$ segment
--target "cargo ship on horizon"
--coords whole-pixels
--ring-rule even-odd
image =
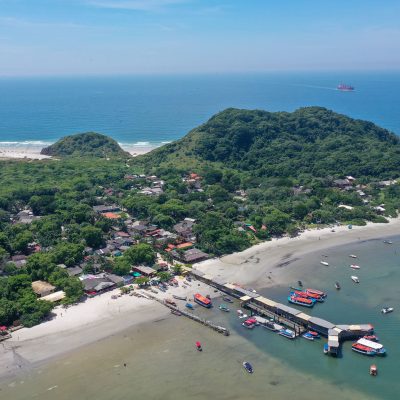
[[[343,91],[353,91],[356,89],[353,86],[341,83],[337,87],[338,90]]]

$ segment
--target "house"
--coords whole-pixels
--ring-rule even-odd
[[[25,224],[29,224],[33,222],[35,220],[41,218],[37,216],[34,216],[32,211],[28,209],[27,209],[20,211],[16,216],[16,222]]]
[[[151,277],[156,275],[156,270],[150,267],[146,266],[135,266],[131,269],[135,272],[136,272],[140,273],[143,276],[147,277]]]
[[[96,213],[101,214],[107,213],[110,212],[119,212],[121,211],[120,207],[114,204],[112,205],[103,205],[93,206],[93,209]]]
[[[175,250],[174,250],[170,253],[176,258],[186,263],[196,263],[204,260],[208,258],[208,254],[207,254],[196,248],[192,248],[192,249],[187,250],[180,253]]]
[[[97,276],[90,276],[83,279],[82,283],[84,287],[84,291],[90,296],[96,295],[115,287],[115,283],[108,279],[108,278],[100,276],[96,277]]]
[[[378,186],[381,187],[387,187],[395,184],[398,182],[395,180],[384,180],[386,181],[382,181],[378,182]]]
[[[117,286],[119,287],[124,285],[125,283],[124,278],[114,274],[109,274],[108,273],[107,278]]]
[[[23,255],[15,255],[11,257],[11,262],[14,263],[15,267],[18,269],[23,268],[26,264],[27,260],[27,256]]]
[[[183,221],[173,226],[174,231],[177,232],[178,235],[182,237],[187,241],[195,241],[195,236],[193,232],[193,228],[195,224],[195,219],[185,218]]]
[[[348,186],[352,184],[351,183],[348,179],[337,179],[333,181],[333,185],[336,187],[343,189]]]
[[[117,220],[115,219],[120,219],[121,217],[120,215],[115,213],[116,212],[104,212],[106,213],[102,213],[102,216],[108,219]]]
[[[67,272],[69,276],[78,276],[82,274],[83,270],[81,267],[77,266],[73,267],[71,267],[66,269],[66,273]]]
[[[43,281],[40,280],[32,282],[32,289],[39,297],[43,297],[48,295],[54,292],[56,288],[52,285],[50,283]]]
[[[38,300],[47,301],[54,303],[60,301],[66,297],[66,293],[63,291],[58,291],[56,292],[55,292],[45,296],[39,298]]]

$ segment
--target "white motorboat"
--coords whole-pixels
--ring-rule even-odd
[[[320,261],[320,265],[321,264],[325,266],[329,266],[329,263],[325,261]]]
[[[351,276],[351,279],[354,281],[352,282],[359,283],[359,278],[356,276]]]
[[[356,269],[360,269],[360,266],[358,265],[353,264],[349,266],[351,267],[349,268]]]
[[[384,314],[386,314],[394,311],[394,308],[392,307],[386,307],[382,308],[381,312]]]
[[[350,254],[349,257],[351,258],[355,258],[353,259],[358,258],[357,255],[351,254]]]

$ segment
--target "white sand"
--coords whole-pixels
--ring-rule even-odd
[[[256,245],[242,252],[225,256],[218,259],[212,259],[194,265],[193,267],[205,273],[229,282],[250,285],[256,288],[272,286],[289,281],[293,271],[291,262],[310,252],[319,251],[329,248],[359,241],[385,237],[400,234],[400,218],[396,218],[385,224],[375,224],[369,223],[364,227],[354,226],[351,230],[346,226],[335,227],[333,233],[331,228],[309,230],[294,238],[285,237]],[[281,268],[284,264],[286,268]]]
[[[0,347],[0,376],[12,374],[19,370],[26,370],[32,368],[33,364],[40,362],[104,338],[138,324],[153,321],[171,316],[170,310],[156,301],[127,295],[112,300],[111,296],[121,293],[118,288],[66,309],[60,306],[53,310],[56,315],[53,319],[31,328],[24,328],[13,333],[12,338],[2,343]],[[199,291],[203,294],[215,295],[213,289],[196,281],[191,283],[186,289],[182,287],[183,278],[179,278],[180,287],[169,287],[167,293],[160,292],[157,294],[149,293],[160,298],[172,298],[173,294],[181,296],[188,296],[188,299],[192,299],[195,292]],[[180,308],[184,308],[185,301],[175,300]],[[138,292],[146,293],[145,289]]]

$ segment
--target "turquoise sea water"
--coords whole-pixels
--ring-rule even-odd
[[[392,238],[394,244],[386,245],[379,239],[323,250],[331,266],[327,267],[320,265],[321,253],[308,254],[285,268],[293,269],[293,280],[279,287],[261,290],[261,294],[285,303],[289,286],[301,279],[306,286],[324,290],[329,294],[326,302],[304,311],[327,319],[335,323],[372,323],[381,342],[387,348],[388,356],[371,358],[351,352],[351,341],[344,344],[341,358],[334,358],[323,354],[324,339],[309,342],[301,338],[291,341],[260,327],[250,331],[243,328],[235,312],[239,305],[233,304],[231,313],[222,313],[217,307],[221,300],[215,300],[212,311],[197,307],[196,313],[230,328],[231,336],[227,338],[184,318],[172,316],[160,321],[136,327],[96,343],[0,384],[0,393],[11,399],[99,399],[195,399],[263,399],[334,400],[397,399],[400,388],[398,377],[400,372],[400,348],[398,344],[400,325],[400,236]],[[357,254],[361,269],[355,272],[348,267],[353,261],[348,254]],[[241,365],[244,360],[251,362],[255,370],[253,375],[246,374]],[[393,314],[382,315],[379,310],[385,305],[395,306]],[[380,374],[376,377],[369,376],[369,365],[376,363]],[[204,350],[201,354],[195,350],[194,343],[197,339],[203,343]],[[356,285],[349,278],[354,274],[360,277],[360,284]],[[334,281],[339,281],[343,287],[339,292],[334,289]]]
[[[228,107],[257,108],[273,111],[290,111],[303,106],[323,106],[356,118],[370,120],[400,135],[400,73],[381,73],[333,72],[329,73],[274,73],[264,74],[153,76],[75,78],[0,78],[0,142],[31,144],[54,141],[63,136],[77,132],[96,131],[110,135],[121,143],[138,144],[167,142],[181,137],[191,129],[204,122],[214,114]],[[341,81],[355,86],[356,91],[349,93],[337,91],[336,87]]]

